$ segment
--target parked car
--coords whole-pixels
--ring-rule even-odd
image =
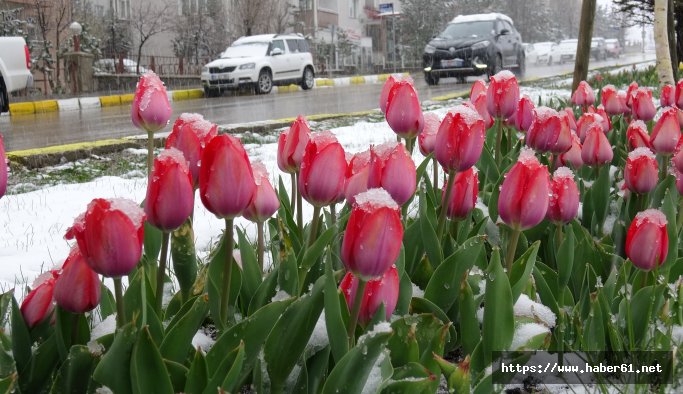
[[[101,59],[94,62],[93,66],[95,73],[106,73],[113,74],[117,72],[117,68],[119,63],[119,59],[107,58],[105,59]],[[137,63],[135,60],[124,58],[123,61],[123,73],[130,74],[137,74]],[[139,68],[139,73],[142,74],[148,70],[145,67],[141,66]]]
[[[33,78],[30,71],[31,65],[30,55],[28,47],[22,37],[0,37],[0,112],[5,112],[9,111],[9,93],[33,86]]]
[[[591,57],[597,60],[606,60],[607,56],[605,41],[605,39],[601,37],[594,37],[591,42],[591,46],[590,53]]]
[[[503,69],[512,69],[519,75],[523,75],[525,70],[525,55],[521,36],[514,26],[512,19],[505,15],[497,13],[456,16],[440,34],[435,37],[426,45],[423,56],[424,74],[426,82],[430,85],[437,85],[441,77],[457,77],[463,82],[466,76],[492,75]]]
[[[540,42],[532,44],[536,55],[536,59],[534,63],[538,65],[546,64],[548,65],[552,64],[552,54],[557,50],[557,44],[553,42]],[[527,55],[527,63],[531,62]]]
[[[524,49],[525,57],[526,62],[530,64],[536,64],[537,62],[537,53],[533,44],[529,43],[523,43],[522,45]]]
[[[562,41],[558,44],[557,49],[555,53],[551,55],[554,62],[556,58],[558,62],[562,64],[566,62],[573,62],[575,59],[578,42],[578,39],[568,39]]]
[[[618,39],[605,39],[605,47],[607,56],[615,58],[619,58],[621,55],[623,50],[621,45]]]
[[[265,34],[239,38],[221,54],[221,57],[205,65],[202,70],[201,81],[207,97],[216,97],[226,90],[252,86],[257,94],[268,94],[274,85],[298,84],[305,90],[313,89],[315,71],[308,43],[303,36],[291,34]]]

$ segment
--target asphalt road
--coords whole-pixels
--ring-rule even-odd
[[[343,86],[342,87],[318,88],[312,90],[261,96],[249,95],[225,95],[219,98],[201,99],[172,102],[173,119],[183,112],[197,112],[203,114],[205,118],[220,125],[258,121],[291,117],[301,114],[306,115],[360,111],[378,108],[378,99],[382,86],[381,84]],[[121,106],[68,112],[58,112],[19,116],[3,116],[0,120],[0,130],[3,134],[6,151],[28,149],[144,134],[130,123],[130,106]],[[438,86],[427,86],[420,74],[415,76],[415,85],[421,100],[468,89],[474,78],[469,78],[468,84],[458,84],[455,79],[442,79]],[[527,68],[527,78],[547,77],[573,71],[573,64],[547,66]],[[592,63],[591,68],[655,59],[653,53],[625,56],[619,59]],[[171,131],[169,126],[165,131]]]

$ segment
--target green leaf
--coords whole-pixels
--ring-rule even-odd
[[[677,209],[678,204],[677,203],[678,197],[676,192],[669,189],[666,193],[663,202],[662,211],[666,216],[668,224],[667,229],[669,244],[667,257],[663,265],[664,270],[668,271],[677,259],[678,255]],[[676,197],[675,199],[672,193],[676,193]]]
[[[413,285],[410,278],[406,272],[400,276],[399,289],[399,297],[397,301],[396,307],[393,314],[399,315],[406,314],[410,305],[411,299],[412,299]]]
[[[486,289],[484,297],[484,315],[482,329],[483,352],[488,361],[490,359],[492,351],[502,351],[508,349],[512,341],[514,330],[514,320],[512,294],[509,281],[500,261],[499,250],[494,248],[489,266],[487,270],[487,276]]]
[[[163,359],[164,365],[168,371],[170,380],[175,393],[182,392],[185,386],[186,380],[187,375],[189,371],[185,365],[167,359]]]
[[[536,241],[533,245],[524,252],[525,253],[513,263],[512,272],[510,278],[510,282],[513,283],[512,288],[512,303],[514,304],[527,285],[535,264],[537,255],[540,245],[540,241]]]
[[[433,360],[432,353],[443,354],[443,343],[441,343],[441,350],[438,349],[440,340],[435,341],[443,336],[445,327],[447,333],[447,325],[438,319],[432,314],[424,314],[414,315],[405,316],[396,320],[390,324],[394,334],[387,345],[387,347],[391,352],[392,365],[399,367],[408,363],[421,361],[424,366],[427,358],[431,361]]]
[[[432,267],[436,268],[443,262],[443,255],[439,239],[436,233],[433,223],[429,220],[429,216],[427,211],[428,207],[427,199],[424,195],[424,190],[421,191],[420,206],[420,216],[418,220],[420,225],[420,230],[425,251]]]
[[[206,281],[206,289],[209,299],[209,307],[210,313],[219,329],[223,329],[224,321],[220,318],[221,314],[220,307],[221,291],[223,284],[223,277],[225,270],[226,252],[225,248],[226,237],[224,233],[218,245],[210,258]],[[232,257],[230,261],[231,277],[231,281],[229,299],[229,305],[234,305],[237,298],[240,292],[242,281],[240,268]]]
[[[162,231],[152,225],[148,221],[144,221],[144,256],[150,261],[157,261],[160,253],[162,237]]]
[[[326,264],[324,300],[325,320],[330,346],[334,359],[338,362],[348,352],[348,339],[346,333],[345,324],[342,317],[339,293],[331,262],[329,258]]]
[[[299,265],[299,279],[303,282],[302,278],[305,278],[305,274],[309,271],[322,255],[327,247],[332,243],[336,235],[336,227],[329,227],[319,235],[313,244],[307,248]]]
[[[202,324],[208,312],[208,297],[201,296],[196,298],[192,304],[192,308],[178,319],[177,323],[168,327],[167,333],[163,340],[159,349],[163,358],[180,363],[184,363],[191,348],[192,339]]]
[[[216,372],[206,386],[204,393],[207,394],[218,392],[233,392],[237,385],[245,358],[245,346],[243,341],[241,341],[238,347],[232,350],[221,363]]]
[[[92,378],[103,385],[109,387],[114,393],[131,393],[131,354],[138,335],[137,329],[131,322],[117,332],[113,343],[101,360],[95,370]]]
[[[164,363],[160,353],[151,336],[148,327],[143,327],[132,350],[130,366],[130,374],[133,393],[172,393],[174,392],[167,368]]]
[[[179,285],[183,300],[186,301],[190,296],[197,277],[198,268],[192,219],[188,219],[177,229],[171,232],[170,247],[170,252],[173,263],[173,270]]]
[[[108,316],[116,314],[116,303],[114,297],[111,292],[105,284],[101,282],[100,289],[101,296],[100,301],[100,311],[101,319],[105,320]]]
[[[272,298],[276,293],[276,288],[278,284],[279,270],[279,266],[276,266],[265,278],[250,301],[248,311],[248,315],[253,315],[258,310],[269,303]]]
[[[438,383],[437,375],[432,374],[429,370],[417,363],[412,363],[395,369],[390,381],[385,384],[381,393],[392,394],[413,394],[422,393],[426,394],[434,392],[433,385]]]
[[[597,222],[599,226],[598,230],[600,234],[602,230],[602,224],[604,223],[609,203],[610,186],[609,173],[609,168],[601,168],[599,172],[598,178],[593,185],[591,189],[592,191],[592,203]]]
[[[408,225],[407,225],[404,232],[403,245],[405,249],[405,271],[412,277],[424,253],[424,248],[421,239],[422,235],[418,221],[415,221]]]
[[[602,309],[599,302],[595,296],[591,294],[590,312],[586,320],[582,335],[583,343],[582,349],[589,351],[597,351],[604,350],[606,345],[605,326]],[[645,318],[642,319],[649,322],[649,319]],[[643,318],[642,316],[638,318]]]
[[[543,304],[547,306],[557,315],[560,313],[557,299],[550,284],[554,287],[557,282],[555,272],[545,265],[539,263],[534,268],[534,281],[536,285],[536,288]]]
[[[24,371],[28,366],[32,355],[31,348],[32,343],[29,331],[19,307],[16,301],[16,299],[12,298],[11,323],[12,354],[15,360],[17,371]]]
[[[30,370],[23,374],[20,373],[20,379],[22,391],[28,393],[37,393],[49,389],[50,380],[59,360],[55,336],[54,334],[49,336],[46,340],[41,343],[33,353],[30,365]]]
[[[240,252],[240,256],[242,263],[242,293],[247,302],[251,300],[263,280],[263,275],[259,266],[254,246],[248,241],[243,231],[237,228],[238,240],[238,244]]]
[[[321,386],[325,380],[328,370],[330,351],[330,347],[327,346],[316,353],[307,360],[305,365],[307,373],[307,386],[309,394],[314,394],[320,392]]]
[[[464,280],[461,287],[459,302],[459,323],[460,333],[463,350],[464,355],[472,354],[476,346],[481,341],[481,334],[478,320],[476,315],[477,309],[477,304],[475,303],[473,293],[468,281]]]
[[[560,245],[556,256],[558,277],[558,285],[560,289],[568,286],[571,275],[574,262],[575,238],[574,233],[571,226],[566,226],[566,230],[564,234],[563,240]]]
[[[280,289],[286,292],[290,295],[295,296],[299,295],[299,281],[300,277],[295,256],[292,250],[288,249],[285,256],[281,259],[281,263],[279,268],[278,283]]]
[[[188,372],[184,392],[187,394],[198,394],[203,392],[208,382],[208,371],[205,358],[201,350],[196,350],[193,361]]]

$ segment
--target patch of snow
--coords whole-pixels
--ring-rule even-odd
[[[108,200],[110,204],[110,209],[119,211],[129,217],[133,224],[137,226],[142,225],[145,217],[145,214],[143,210],[138,204],[133,201],[129,199],[123,198],[113,198]]]
[[[377,393],[379,388],[382,383],[382,364],[389,355],[390,351],[384,348],[377,358],[369,374],[361,393],[364,394],[372,394]]]
[[[371,209],[388,208],[398,210],[399,206],[397,204],[386,190],[382,188],[374,188],[358,194],[355,197],[356,204],[359,206],[363,206],[367,205]]]
[[[281,301],[287,299],[291,297],[287,292],[281,289],[279,289],[276,293],[271,299],[271,304],[272,302]]]
[[[526,294],[521,294],[514,306],[514,316],[522,316],[531,318],[544,324],[550,328],[555,327],[556,321],[556,315],[546,306],[540,303],[532,301]]]
[[[546,334],[550,333],[550,329],[546,325],[535,323],[526,323],[518,326],[515,330],[512,342],[510,346],[510,350],[517,350],[523,347],[528,342],[533,338],[539,335]]]
[[[413,297],[424,298],[424,291],[415,284],[413,283],[411,283],[412,287],[412,295]]]
[[[553,178],[569,178],[573,179],[574,178],[574,174],[570,168],[566,167],[559,167],[553,174]]]
[[[534,150],[525,146],[523,147],[522,147],[519,154],[518,161],[526,165],[534,163],[539,163],[538,159],[536,158]]]
[[[658,209],[648,209],[638,213],[635,217],[635,221],[637,226],[641,225],[646,219],[650,223],[656,224],[660,226],[666,226],[667,222],[666,216]]]
[[[130,148],[126,148],[123,152],[128,154],[140,156],[147,156],[147,149]]]
[[[91,340],[95,340],[106,335],[110,334],[115,332],[116,326],[116,318],[115,314],[111,314],[105,319],[93,328],[91,332]]]
[[[317,322],[306,346],[308,348],[312,350],[312,352],[316,352],[323,348],[329,344],[329,339],[326,326],[325,315],[325,311],[323,310],[319,317]]]

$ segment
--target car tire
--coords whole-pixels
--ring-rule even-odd
[[[522,78],[525,76],[526,70],[526,61],[525,56],[524,54],[520,52],[517,57],[517,66],[513,70],[516,75],[518,78]]]
[[[426,83],[430,86],[434,86],[438,85],[439,81],[439,76],[431,73],[426,73],[424,74]]]
[[[9,111],[9,99],[6,87],[2,78],[0,78],[0,113]]]
[[[273,84],[271,72],[267,68],[260,71],[255,87],[256,94],[267,94],[271,92]]]
[[[502,70],[502,58],[500,54],[496,54],[492,66],[489,68],[488,73],[488,77],[490,81],[491,76],[493,76]]]
[[[313,88],[315,84],[315,79],[313,69],[309,66],[304,69],[304,70],[301,83],[300,85],[303,90],[309,90]]]

